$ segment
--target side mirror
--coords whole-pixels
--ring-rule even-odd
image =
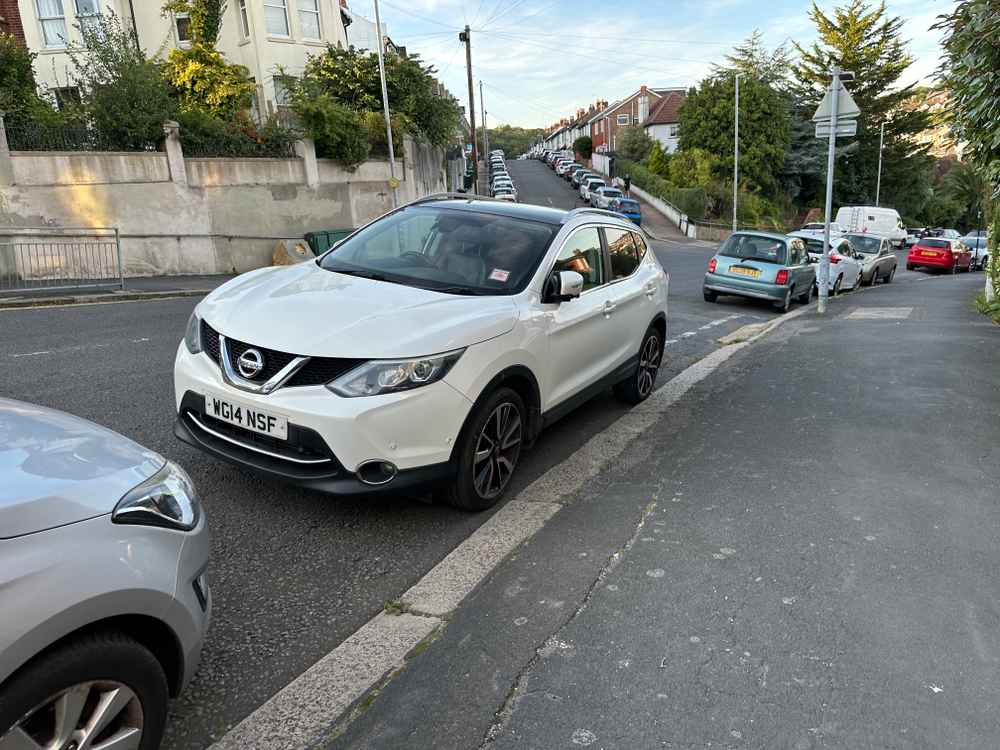
[[[546,284],[544,298],[544,302],[562,302],[569,301],[580,296],[583,290],[584,279],[582,275],[575,271],[560,271],[552,274]]]

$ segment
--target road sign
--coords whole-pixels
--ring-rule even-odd
[[[836,133],[836,137],[847,137],[856,135],[857,131],[857,119],[844,119],[838,118]],[[816,123],[815,130],[815,138],[829,138],[831,129],[830,123],[829,119]]]
[[[860,114],[860,110],[850,94],[841,82],[839,86],[838,107],[837,106],[838,119],[845,118],[855,118]],[[816,111],[812,119],[814,122],[829,121],[832,113],[832,92],[828,89],[824,97]]]

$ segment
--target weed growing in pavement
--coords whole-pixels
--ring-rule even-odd
[[[1000,325],[1000,297],[995,298],[992,302],[987,303],[985,293],[980,293],[976,298],[975,303],[976,309],[982,314],[990,316],[994,322]]]

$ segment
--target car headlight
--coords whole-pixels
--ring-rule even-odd
[[[201,331],[201,318],[193,311],[187,323],[184,339],[186,347],[191,354],[196,354],[202,352]]]
[[[372,360],[361,365],[327,384],[327,388],[340,396],[349,397],[371,396],[407,390],[424,386],[437,381],[444,377],[466,350],[462,349],[446,353],[422,358],[403,360]]]
[[[201,516],[200,504],[193,483],[184,470],[168,460],[164,467],[146,481],[129,491],[117,504],[112,514],[112,519],[114,523],[156,526],[190,532],[197,524]]]

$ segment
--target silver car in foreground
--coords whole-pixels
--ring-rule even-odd
[[[212,607],[205,574],[209,553],[208,530],[192,482],[179,467],[117,433],[65,413],[12,400],[0,400],[0,750],[51,748],[152,749],[159,745],[167,715],[168,699],[186,686],[197,666]]]

